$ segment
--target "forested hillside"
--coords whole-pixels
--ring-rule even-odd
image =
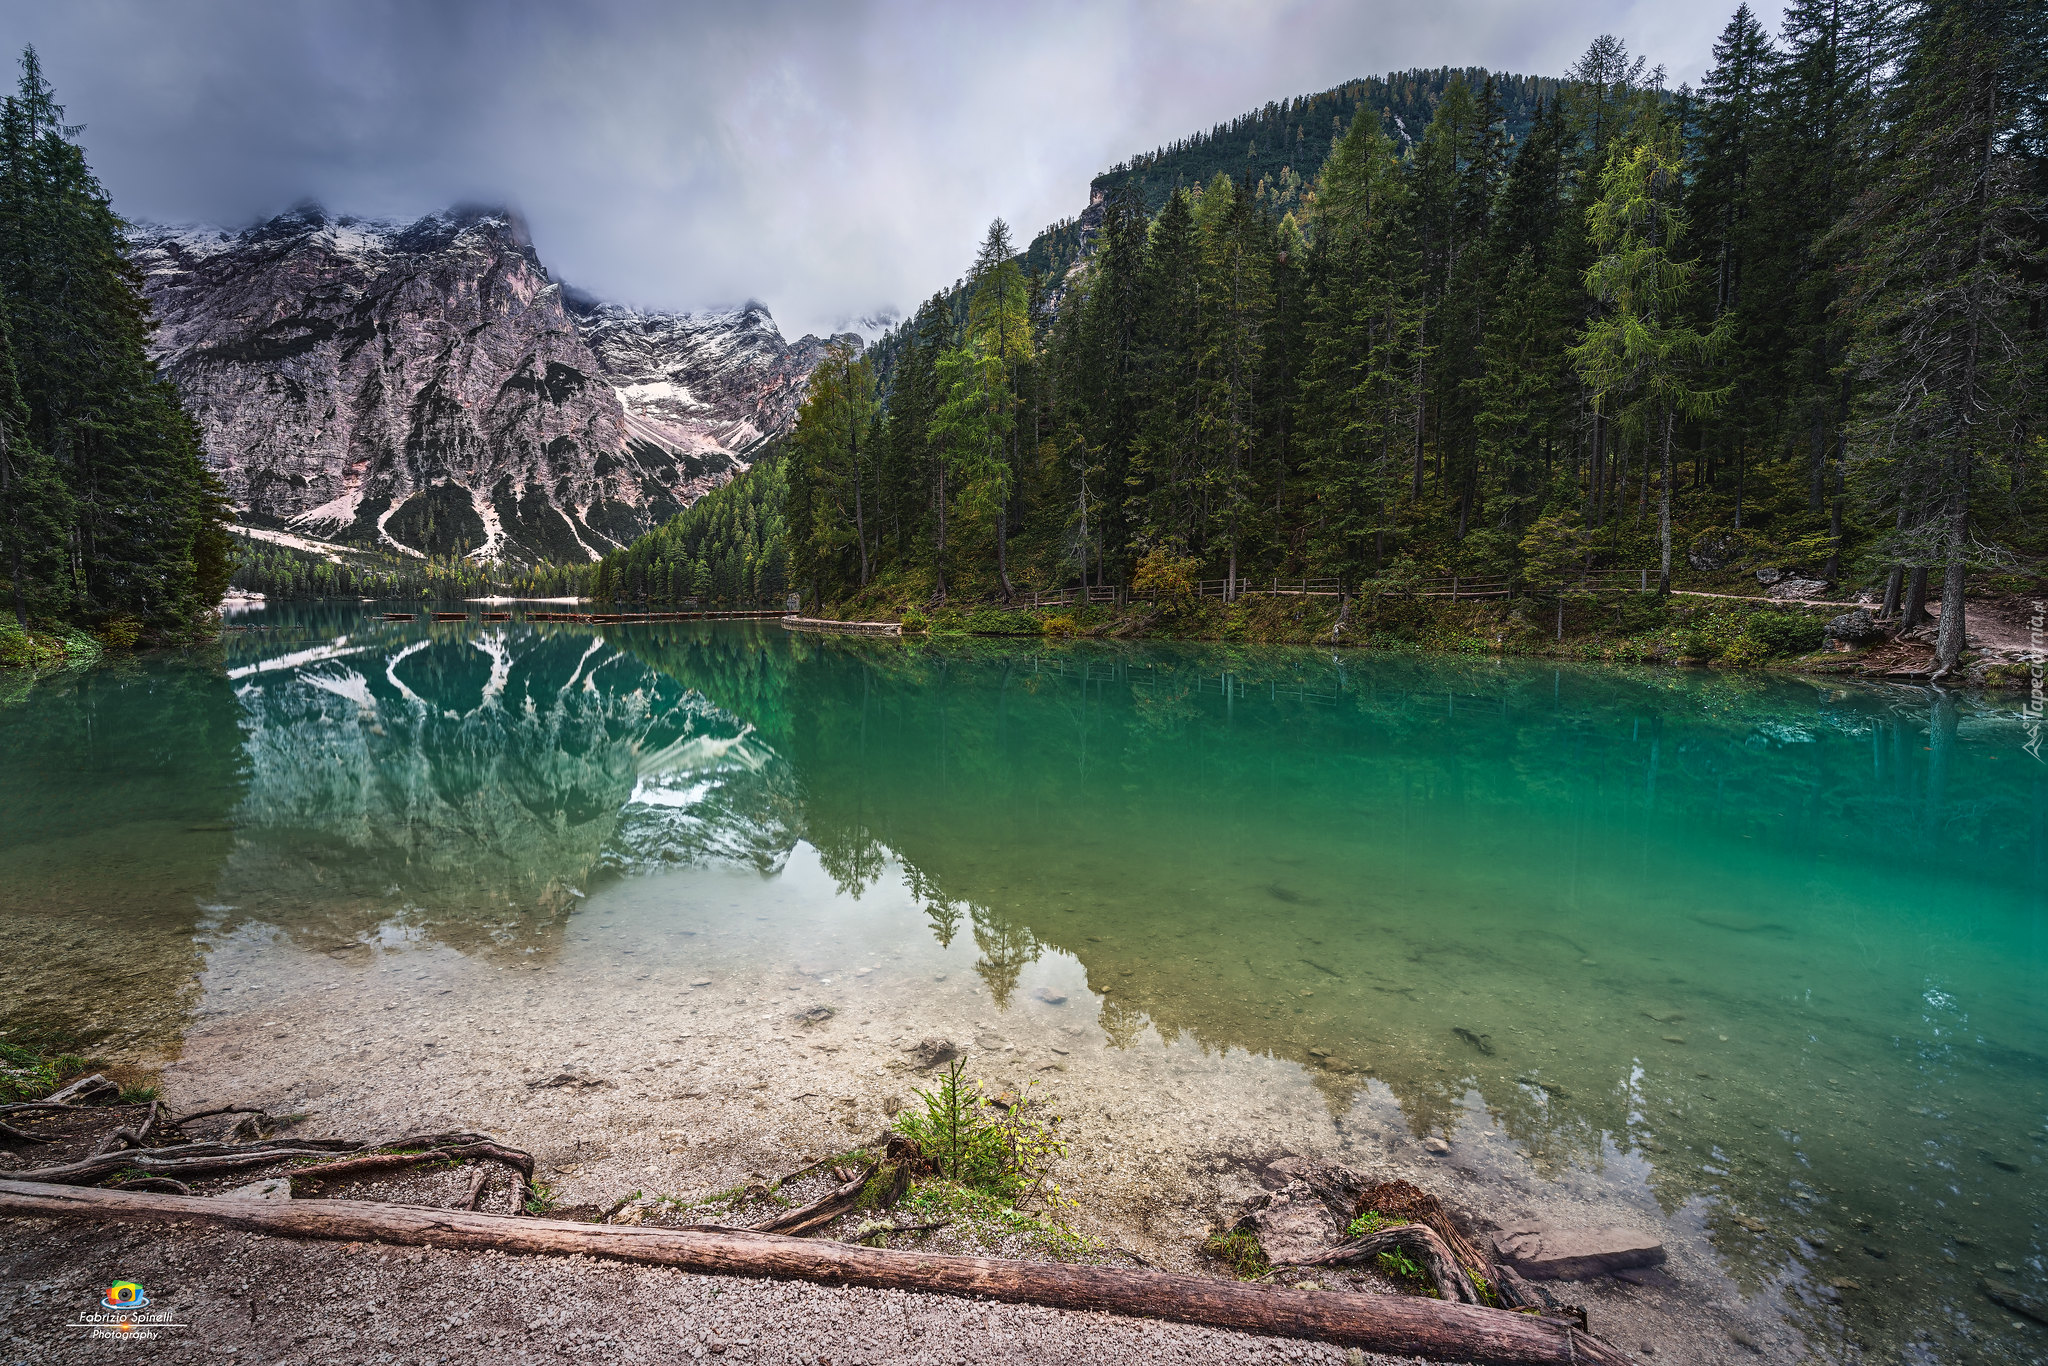
[[[1137,155],[1093,178],[1088,212],[1047,226],[1025,248],[1020,264],[1028,276],[1055,286],[1085,251],[1110,195],[1129,186],[1143,199],[1148,214],[1157,214],[1173,190],[1205,187],[1219,172],[1255,192],[1275,215],[1298,208],[1302,191],[1314,182],[1332,148],[1361,111],[1375,112],[1396,147],[1407,148],[1428,124],[1450,83],[1459,80],[1497,105],[1506,142],[1511,149],[1527,136],[1539,103],[1556,95],[1558,79],[1446,67],[1413,70],[1351,81],[1330,90],[1270,103],[1203,132]],[[909,332],[904,327],[878,340],[875,360],[885,382]],[[964,280],[946,295],[949,305],[964,316],[966,284]]]
[[[220,491],[202,463],[198,431],[182,408],[175,387],[159,377],[145,350],[152,323],[119,221],[30,51],[24,53],[18,91],[0,104],[0,569],[15,624],[81,622],[101,626],[111,638],[132,641],[140,631],[170,637],[193,629],[219,600],[231,565]]]
[[[495,595],[535,598],[582,596],[595,570],[587,563],[524,567],[502,561],[483,560],[454,553],[418,557],[380,550],[346,547],[320,552],[264,541],[236,532],[237,545],[231,587],[275,600],[303,600],[330,597],[449,600]]]
[[[1948,667],[1960,653],[1969,576],[2025,586],[2043,556],[2044,202],[2044,18],[2026,3],[1802,3],[1775,38],[1739,8],[1700,91],[1662,91],[1616,39],[1599,39],[1537,110],[1519,146],[1485,87],[1451,78],[1412,147],[1399,146],[1376,109],[1362,106],[1294,211],[1224,174],[1168,193],[1155,213],[1128,173],[1109,197],[1090,259],[1057,295],[994,224],[958,299],[936,296],[910,321],[884,387],[872,356],[821,369],[788,450],[790,567],[809,597],[876,608],[1083,583],[1141,590],[1170,582],[1327,576],[1348,592],[1434,574],[1505,575],[1534,591],[1574,582],[1591,566],[1639,567],[1658,585],[1686,566],[1775,565],[1839,588],[1869,587],[1903,629],[1941,601],[1936,660]]]
[[[587,577],[591,592],[600,598],[630,603],[673,605],[689,601],[717,607],[778,605],[791,584],[787,558],[790,541],[783,524],[787,499],[782,453],[770,446],[743,474],[702,498],[654,532],[605,557]],[[821,369],[828,368],[850,351],[844,341],[835,343]]]

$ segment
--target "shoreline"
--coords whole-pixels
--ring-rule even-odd
[[[1577,1161],[1546,1168],[1475,1110],[1438,1152],[1380,1083],[1351,1081],[1296,1060],[1140,1035],[1117,1041],[1110,1000],[1078,984],[997,1005],[976,977],[938,954],[892,950],[877,937],[819,945],[804,964],[699,930],[686,963],[653,958],[633,928],[602,935],[594,922],[553,962],[535,962],[517,948],[418,946],[328,954],[311,943],[281,963],[254,936],[230,934],[216,943],[205,1002],[156,1070],[174,1109],[240,1104],[309,1116],[298,1133],[382,1133],[444,1125],[478,1130],[534,1154],[557,1207],[602,1212],[635,1192],[691,1199],[765,1180],[873,1138],[932,1076],[915,1051],[929,1037],[958,1043],[990,1090],[1048,1089],[1072,1151],[1054,1173],[1076,1208],[1073,1231],[1158,1270],[1227,1276],[1201,1247],[1273,1183],[1263,1177],[1273,1160],[1292,1154],[1413,1183],[1439,1196],[1478,1237],[1519,1222],[1656,1229],[1671,1260],[1647,1285],[1612,1279],[1557,1285],[1562,1298],[1588,1306],[1594,1332],[1646,1361],[1715,1361],[1687,1344],[1754,1344],[1766,1362],[1797,1362],[1807,1347],[1773,1294],[1738,1285],[1720,1265],[1703,1207],[1664,1211],[1632,1165]],[[600,994],[584,958],[627,965]],[[624,915],[624,907],[592,902],[593,922]]]
[[[1198,598],[1176,609],[1149,603],[1006,607],[996,600],[930,609],[888,608],[869,598],[817,608],[823,617],[901,617],[909,638],[961,636],[1199,642],[1244,645],[1288,645],[1436,656],[1509,657],[1593,665],[1654,665],[1710,668],[1719,672],[1853,678],[1859,681],[1928,685],[1932,644],[1883,636],[1854,648],[1772,653],[1751,648],[1742,624],[1761,613],[1815,617],[1858,610],[1858,605],[1743,596],[1686,589],[1665,600],[1650,594],[1578,598],[1569,609],[1561,641],[1554,636],[1549,606],[1532,611],[1530,600],[1446,600],[1392,595],[1354,600],[1345,621],[1334,598],[1251,590],[1233,603]],[[2037,654],[2028,628],[2032,600],[2007,597],[1970,600],[1969,643],[1957,675],[1944,686],[1996,690],[2028,689]]]

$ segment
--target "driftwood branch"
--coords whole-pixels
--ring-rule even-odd
[[[349,1201],[267,1201],[191,1198],[0,1180],[0,1217],[146,1221],[189,1220],[271,1234],[477,1250],[592,1255],[710,1274],[730,1274],[973,1296],[1073,1310],[1108,1312],[1360,1347],[1366,1350],[1501,1366],[1586,1362],[1599,1366],[1626,1366],[1630,1358],[1573,1327],[1527,1315],[1419,1297],[1283,1290],[1156,1272],[878,1249],[761,1234],[619,1227]]]
[[[228,1114],[256,1115],[268,1119],[267,1112],[252,1107],[224,1106],[197,1111],[169,1121],[168,1127],[177,1128],[194,1120]]]
[[[358,1143],[336,1140],[263,1140],[244,1144],[193,1143],[155,1149],[116,1151],[96,1154],[70,1163],[10,1173],[17,1180],[67,1184],[88,1184],[129,1168],[150,1175],[191,1176],[208,1175],[269,1165],[294,1157],[319,1157],[360,1148]]]
[[[864,1187],[877,1168],[871,1164],[863,1169],[854,1179],[835,1188],[819,1199],[787,1212],[754,1228],[755,1232],[798,1236],[814,1231],[854,1208]]]
[[[11,1140],[36,1144],[45,1144],[51,1141],[0,1121],[0,1136]]]
[[[1444,1242],[1431,1228],[1420,1224],[1398,1224],[1382,1228],[1291,1264],[1295,1266],[1346,1265],[1364,1262],[1397,1248],[1404,1248],[1419,1254],[1442,1299],[1476,1305],[1483,1303],[1477,1289]]]
[[[118,1096],[120,1087],[98,1072],[77,1079],[44,1098],[44,1103],[60,1103],[69,1102],[83,1105],[90,1104],[104,1097]]]
[[[530,1182],[534,1167],[533,1158],[522,1151],[505,1148],[486,1140],[461,1145],[400,1153],[378,1153],[347,1158],[315,1166],[296,1168],[285,1173],[296,1184],[303,1181],[321,1182],[358,1177],[437,1161],[487,1158],[503,1162],[517,1170],[524,1182]]]
[[[189,1196],[193,1193],[191,1188],[184,1183],[165,1177],[142,1177],[130,1180],[111,1183],[106,1189],[150,1192]]]

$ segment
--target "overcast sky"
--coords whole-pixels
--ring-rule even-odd
[[[0,0],[0,39],[35,44],[119,211],[132,218],[240,225],[312,196],[335,212],[405,218],[458,202],[506,203],[523,213],[554,277],[607,298],[676,309],[762,298],[791,337],[888,305],[905,311],[961,274],[989,218],[1003,215],[1024,242],[1043,224],[1084,208],[1089,178],[1113,162],[1277,98],[1323,90],[1352,77],[1444,64],[1557,75],[1601,32],[1612,32],[1678,81],[1697,81],[1736,0],[1399,1],[1090,0],[1076,4],[864,3],[860,0],[477,0],[58,0]],[[1752,7],[1775,29],[1782,3],[1753,0]]]

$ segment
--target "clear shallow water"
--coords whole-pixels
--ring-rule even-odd
[[[1819,1344],[1861,1336],[1885,1359],[2035,1361],[2048,1338],[1981,1297],[1979,1275],[2041,1287],[2048,1151],[2048,793],[2015,718],[1982,702],[1665,671],[1630,673],[1282,650],[837,641],[748,625],[583,628],[372,623],[351,607],[261,613],[214,654],[146,661],[19,690],[0,703],[0,931],[16,949],[0,974],[0,1009],[14,1029],[55,1022],[136,1049],[173,1047],[195,1005],[209,942],[253,926],[347,966],[388,946],[428,943],[470,954],[569,954],[593,899],[668,865],[719,864],[821,903],[904,886],[926,908],[921,937],[973,945],[978,978],[999,1006],[1019,1009],[1041,962],[1079,963],[1105,1036],[1266,1055],[1307,1066],[1336,1114],[1372,1086],[1393,1095],[1411,1132],[1457,1135],[1480,1114],[1545,1172],[1606,1165],[1639,1174],[1667,1211],[1702,1208],[1725,1271],[1748,1292],[1782,1295]]]

